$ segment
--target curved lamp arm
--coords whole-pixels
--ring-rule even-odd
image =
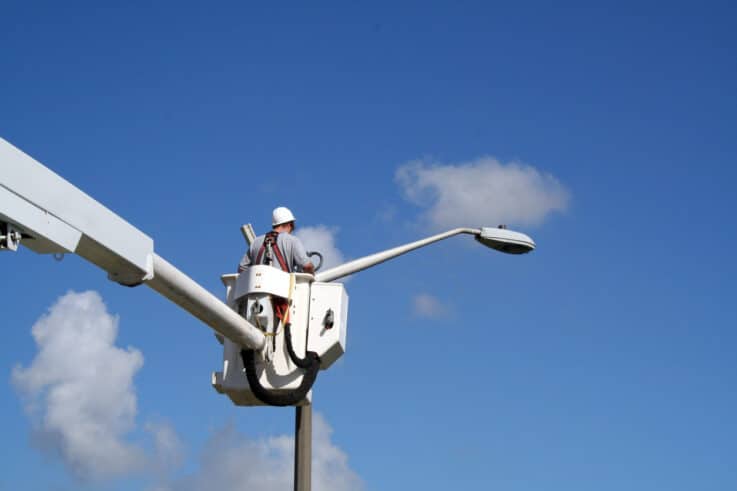
[[[350,275],[411,251],[438,241],[460,234],[469,234],[474,235],[477,241],[482,244],[499,251],[511,254],[519,254],[532,251],[535,247],[534,241],[527,235],[501,227],[497,228],[487,227],[480,228],[457,228],[410,243],[370,255],[348,262],[315,275],[315,281],[328,282]]]
[[[363,270],[416,249],[447,238],[453,236],[465,233],[476,235],[480,234],[480,229],[466,228],[458,228],[452,230],[403,245],[367,256],[348,262],[315,275],[316,281],[327,282],[335,280]]]

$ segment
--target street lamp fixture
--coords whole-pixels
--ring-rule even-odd
[[[510,254],[522,254],[530,252],[535,249],[535,243],[530,237],[522,233],[507,229],[505,225],[501,225],[495,228],[487,227],[482,227],[479,233],[475,235],[476,240],[482,244],[498,251]]]

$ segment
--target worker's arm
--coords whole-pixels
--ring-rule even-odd
[[[294,264],[300,267],[303,272],[311,274],[315,274],[315,268],[308,255],[300,239],[295,236],[290,234],[285,237],[285,240],[290,241],[293,249]]]

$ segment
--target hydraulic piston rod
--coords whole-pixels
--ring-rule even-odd
[[[247,321],[204,288],[179,270],[167,261],[154,253],[153,257],[154,273],[153,278],[147,281],[146,285],[186,310],[209,326],[239,345],[252,349],[259,350],[263,348],[265,341],[264,333]]]

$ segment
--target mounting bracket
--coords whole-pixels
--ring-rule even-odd
[[[11,224],[6,222],[0,222],[0,250],[17,251],[23,234]]]

